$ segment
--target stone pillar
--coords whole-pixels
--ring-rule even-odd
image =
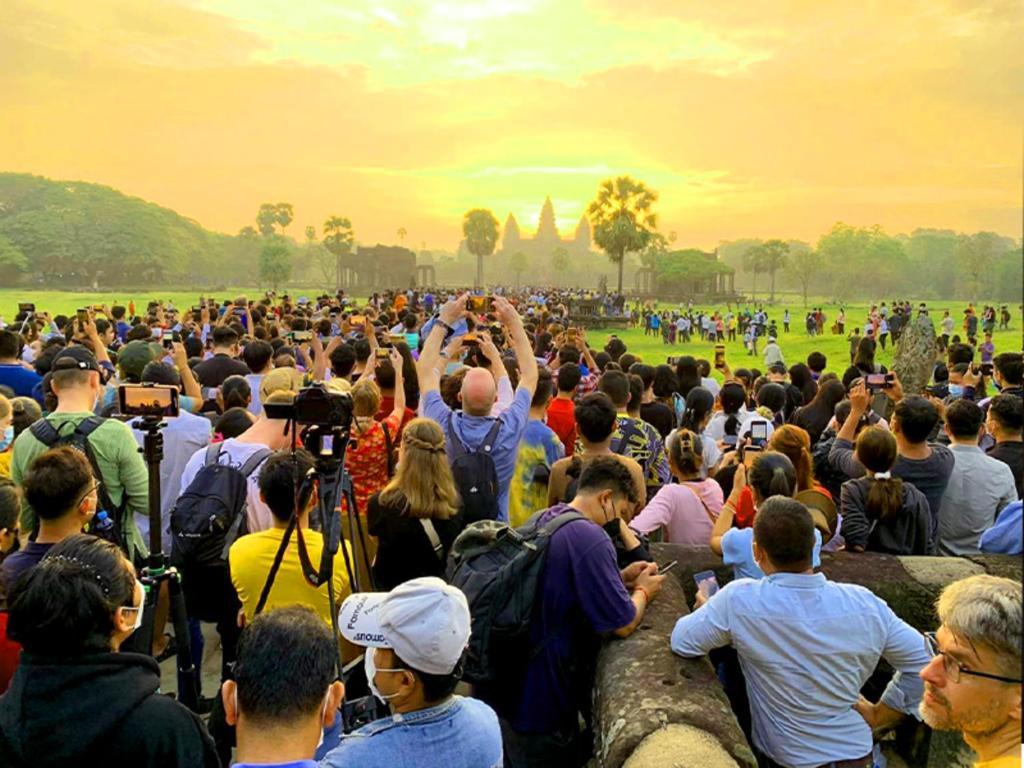
[[[899,377],[904,393],[909,394],[922,394],[932,375],[936,361],[936,335],[933,323],[927,315],[920,315],[912,320],[901,332],[894,355],[893,369]]]

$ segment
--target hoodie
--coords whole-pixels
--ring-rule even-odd
[[[198,766],[220,768],[212,740],[199,718],[173,699],[159,693],[159,667],[151,657],[132,653],[104,653],[65,658],[42,657],[24,651],[7,693],[0,698],[0,754],[5,765],[42,767],[71,765]]]

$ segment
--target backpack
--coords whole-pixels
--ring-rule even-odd
[[[98,511],[106,510],[114,528],[102,536],[123,548],[124,540],[122,533],[125,511],[127,507],[127,494],[123,495],[121,505],[115,505],[110,497],[96,458],[88,442],[89,436],[107,420],[98,416],[90,416],[79,423],[72,432],[63,434],[45,417],[34,422],[29,429],[33,436],[48,448],[69,445],[81,451],[88,459],[94,479],[98,482]]]
[[[464,529],[452,544],[447,567],[447,581],[465,594],[472,618],[472,630],[465,660],[464,678],[474,684],[521,680],[526,666],[538,649],[531,648],[529,631],[548,546],[554,533],[566,524],[586,518],[574,510],[568,509],[543,526],[538,525],[543,511],[536,513],[518,529],[490,520],[478,522]],[[494,686],[500,690],[518,686]]]
[[[461,513],[466,525],[485,520],[495,521],[498,513],[498,501],[499,491],[497,474],[492,451],[502,424],[500,420],[495,420],[479,447],[474,451],[470,451],[454,430],[453,415],[448,415],[447,433],[451,436],[453,455],[451,464],[453,477],[460,496],[462,507]]]
[[[206,451],[204,464],[175,504],[170,516],[170,528],[172,536],[172,561],[181,568],[226,566],[229,547],[246,529],[247,478],[273,453],[269,448],[259,449],[239,468],[219,463],[223,444],[216,443],[209,446]]]

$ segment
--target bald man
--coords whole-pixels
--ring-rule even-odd
[[[537,363],[521,319],[514,307],[503,297],[494,297],[495,314],[504,326],[516,356],[520,379],[511,404],[496,419],[490,416],[496,400],[499,380],[508,376],[494,343],[485,337],[480,343],[481,350],[490,362],[490,369],[472,368],[467,371],[459,395],[462,408],[454,412],[445,404],[439,392],[440,378],[439,363],[442,344],[453,334],[453,327],[460,319],[469,294],[463,294],[444,304],[425,341],[417,367],[421,393],[420,414],[437,421],[445,431],[448,456],[452,461],[460,444],[469,452],[479,451],[495,424],[499,424],[490,454],[494,463],[499,486],[498,507],[491,516],[500,521],[508,521],[509,490],[519,444],[526,429],[531,402],[538,380]],[[456,348],[462,345],[455,341]]]

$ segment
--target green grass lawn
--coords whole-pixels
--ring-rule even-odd
[[[14,316],[19,302],[31,301],[52,314],[72,314],[77,308],[98,303],[127,303],[129,298],[134,298],[137,309],[143,309],[148,301],[162,299],[180,308],[189,307],[197,301],[199,295],[193,291],[161,291],[157,288],[149,292],[99,292],[93,293],[46,290],[0,289],[0,315],[10,322]],[[769,307],[769,316],[777,321],[780,331],[779,342],[787,363],[804,362],[811,351],[821,351],[828,357],[828,369],[841,373],[848,365],[849,346],[845,337],[830,335],[828,328],[839,311],[837,305],[811,300],[812,305],[822,306],[827,316],[825,336],[808,337],[802,328],[805,311],[801,300],[797,299]],[[665,362],[667,357],[687,354],[713,360],[713,344],[696,342],[688,344],[664,345],[660,337],[645,336],[642,328],[631,330],[596,329],[589,333],[591,346],[602,348],[609,333],[616,332],[632,353],[640,355],[645,362],[656,364]],[[997,331],[993,337],[997,351],[1019,351],[1022,345],[1020,310],[1012,304],[1013,317],[1010,331]],[[726,343],[726,356],[731,367],[763,366],[761,355],[764,340],[759,340],[758,357],[748,356],[740,341]],[[937,325],[943,310],[948,309],[959,325],[966,302],[961,300],[928,301],[930,313]],[[845,304],[848,331],[856,324],[863,324],[870,307],[867,302]],[[241,294],[251,297],[263,295],[262,288],[232,288],[213,293],[217,300],[232,299]],[[315,296],[323,291],[320,287],[289,288],[291,296]],[[782,333],[781,315],[788,305],[792,316],[791,334]],[[893,350],[890,344],[888,350],[878,352],[878,361],[888,366],[891,362]],[[662,302],[661,307],[673,307]]]

